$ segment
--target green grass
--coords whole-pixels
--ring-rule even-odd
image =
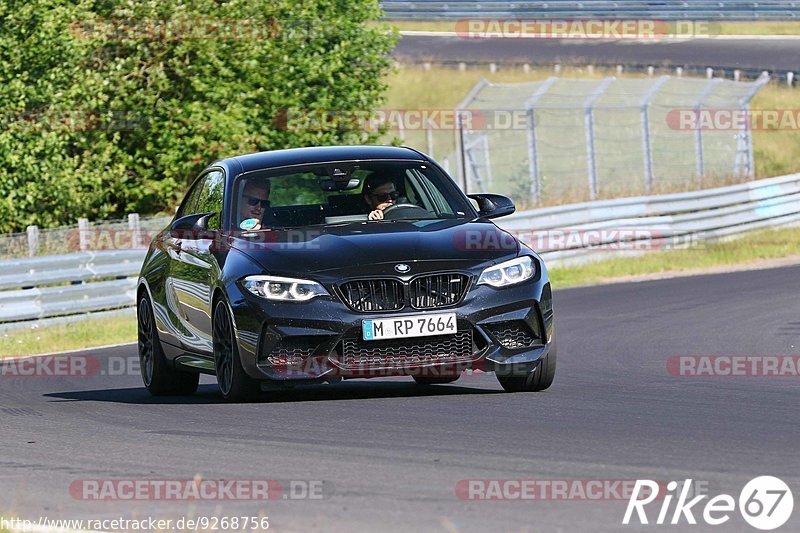
[[[764,177],[784,175],[800,171],[800,129],[793,130],[753,130],[753,141],[756,176],[760,178]],[[791,89],[783,85],[771,84],[766,86],[756,95],[751,103],[751,109],[773,109],[796,110],[800,107],[800,89]]]
[[[83,320],[67,324],[60,324],[35,328],[24,328],[0,333],[0,357],[40,354],[80,349],[115,344],[127,343],[136,341],[136,318],[132,315],[125,315]]]
[[[727,21],[722,23],[711,22],[704,31],[711,35],[800,35],[800,21]],[[429,31],[456,32],[457,20],[445,21],[395,21],[387,21],[390,25],[400,31]]]
[[[786,228],[753,232],[734,240],[702,244],[697,248],[656,252],[652,252],[639,256],[611,259],[570,267],[554,267],[549,270],[554,288],[562,288],[571,286],[599,284],[631,277],[663,273],[695,273],[703,270],[746,265],[756,265],[765,261],[795,256],[800,257],[800,227]]]

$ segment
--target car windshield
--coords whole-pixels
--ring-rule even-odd
[[[374,223],[410,220],[466,218],[473,216],[470,206],[458,193],[452,182],[435,167],[421,162],[371,161],[330,163],[245,173],[238,178],[235,189],[231,224],[236,228],[248,230],[340,224],[369,221]]]

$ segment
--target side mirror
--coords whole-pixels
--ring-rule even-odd
[[[485,194],[472,194],[467,196],[478,203],[480,216],[487,219],[505,216],[514,213],[516,208],[512,200],[506,196],[495,194]]]
[[[193,239],[212,238],[213,236],[209,230],[209,219],[217,213],[199,213],[184,216],[175,220],[171,225],[170,232],[174,237],[181,238]]]

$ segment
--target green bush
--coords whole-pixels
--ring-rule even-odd
[[[395,36],[376,22],[380,13],[377,0],[240,1],[185,0],[5,0],[0,10],[0,232],[19,231],[31,223],[45,227],[74,222],[78,217],[99,218],[120,217],[129,212],[155,213],[174,205],[194,176],[211,161],[239,153],[299,146],[373,142],[378,136],[350,128],[309,130],[286,128],[281,119],[288,111],[368,111],[380,106]]]

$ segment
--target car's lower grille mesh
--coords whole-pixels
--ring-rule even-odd
[[[289,336],[282,339],[271,349],[264,359],[271,365],[286,364],[299,364],[303,359],[312,355],[318,347],[325,339],[318,336],[299,336],[293,337]]]
[[[526,322],[522,320],[514,320],[482,325],[503,347],[510,349],[528,347],[541,344],[540,336],[530,328]]]
[[[435,336],[420,338],[382,340],[384,341],[365,341],[359,338],[347,338],[342,340],[342,352],[340,362],[346,368],[404,367],[436,363],[458,362],[471,359],[473,355],[473,346],[472,329],[464,329],[452,335]]]
[[[370,279],[352,281],[342,284],[340,288],[344,299],[348,306],[357,311],[379,311],[400,310],[404,305],[403,285],[400,281],[388,279]]]
[[[437,274],[419,277],[410,282],[409,295],[411,306],[418,309],[428,309],[453,305],[461,300],[468,287],[469,278],[464,274]]]

